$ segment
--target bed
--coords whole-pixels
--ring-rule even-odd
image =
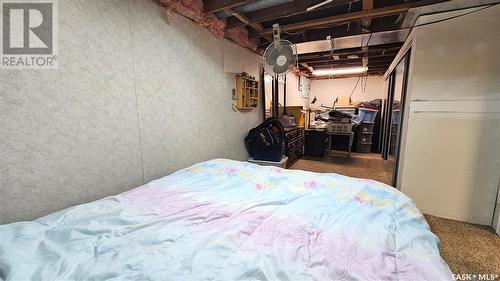
[[[298,280],[452,280],[452,275],[447,265],[440,256],[437,237],[431,232],[423,216],[409,198],[395,189],[379,182],[342,176],[259,166],[254,164],[222,159],[217,159],[197,164],[124,193],[63,210],[29,222],[19,222],[0,226],[0,279],[13,280]]]

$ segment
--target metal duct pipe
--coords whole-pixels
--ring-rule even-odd
[[[334,50],[364,47],[365,46],[372,46],[396,43],[400,43],[405,41],[411,29],[405,29],[392,31],[376,32],[371,34],[363,34],[338,38],[334,38]],[[297,48],[297,54],[302,54],[320,52],[331,51],[331,40],[316,40],[318,41],[313,41],[296,44]]]

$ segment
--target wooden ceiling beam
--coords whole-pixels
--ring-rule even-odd
[[[269,42],[272,42],[272,38],[271,36],[267,34],[263,34],[263,30],[264,30],[263,26],[259,23],[251,23],[249,19],[242,13],[236,10],[232,9],[227,9],[226,11],[231,14],[239,20],[244,23],[249,24],[249,26],[259,33],[261,37],[265,39]]]
[[[363,11],[373,10],[373,0],[363,0],[362,5]],[[362,21],[362,27],[369,30],[371,26],[371,18],[363,18]]]
[[[332,35],[336,38],[351,36],[357,35],[361,34],[362,30],[361,25],[361,21],[352,21],[348,30],[345,25],[327,28],[304,30],[304,32],[299,32],[300,35],[291,35],[284,33],[283,37],[287,38],[294,43],[299,43],[320,40],[326,40],[327,36]],[[306,38],[303,38],[301,35],[307,34]]]
[[[239,6],[252,2],[254,0],[204,0],[203,3],[204,7],[203,8],[205,13],[214,13],[233,8]]]
[[[422,0],[414,2],[402,4],[362,11],[343,14],[300,22],[281,26],[281,31],[293,31],[326,26],[343,23],[356,20],[377,18],[406,13],[410,8],[420,6],[433,4],[450,0]],[[268,34],[272,33],[272,28],[264,29],[264,34]]]
[[[252,23],[256,22],[260,22],[273,20],[279,18],[292,16],[302,14],[307,12],[307,8],[311,6],[319,3],[325,0],[297,0],[290,3],[286,3],[255,11],[247,13],[246,14]],[[319,10],[347,4],[352,2],[356,2],[361,0],[337,0],[330,4],[319,7],[314,10]],[[246,24],[239,21],[228,19],[227,27],[241,26]]]
[[[329,17],[311,20],[292,24],[285,25],[281,26],[281,31],[294,31],[304,29],[320,27],[332,25],[357,20],[364,18],[371,18],[380,17],[397,14],[403,13],[407,12],[409,8],[405,5],[398,5],[394,6],[390,9],[385,8],[373,9],[369,11],[364,11],[354,12],[346,14],[337,15]],[[265,29],[264,34],[272,33],[272,29]]]

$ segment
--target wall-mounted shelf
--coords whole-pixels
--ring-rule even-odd
[[[237,110],[250,110],[257,109],[259,105],[259,82],[252,78],[238,75],[236,78],[236,88]]]

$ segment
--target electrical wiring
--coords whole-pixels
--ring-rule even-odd
[[[437,23],[442,22],[453,19],[461,17],[467,15],[471,14],[487,9],[500,4],[500,3],[496,3],[478,9],[473,11],[472,11],[457,15],[442,19],[425,23],[423,23],[418,25],[414,25],[410,27],[409,28],[412,29],[416,27],[419,27]],[[398,30],[402,30],[409,29],[407,28],[403,28],[399,29],[395,29]]]
[[[457,18],[471,14],[487,9],[500,4],[500,3],[494,3],[496,4],[491,4],[481,8],[461,14],[438,20],[420,24],[414,25],[410,27],[396,29],[392,29],[389,31],[399,31],[411,29],[418,27],[424,26],[441,22]],[[339,23],[326,26],[314,27],[308,29],[308,30],[315,29],[326,29],[337,26],[348,24],[348,22],[343,22],[345,23]],[[266,45],[268,43],[264,43],[258,46]],[[366,45],[370,44],[369,43],[369,39],[367,43]],[[303,34],[304,31],[299,32]],[[373,32],[369,34],[372,36]]]
[[[368,76],[367,74],[361,79],[363,79],[362,86],[361,84],[361,89],[362,93],[365,93],[367,85],[368,80]]]
[[[355,90],[357,87],[361,78],[361,76],[359,76],[353,89],[349,96],[350,97],[352,97],[353,93],[354,95]]]
[[[500,5],[500,3],[494,3],[496,4],[491,4],[481,8],[461,14],[433,21],[415,25],[408,27],[404,28],[392,29],[388,31],[399,31],[411,29],[418,27],[424,26],[441,22],[457,18],[471,14],[490,8],[497,5]],[[329,26],[313,27],[309,29],[319,29],[328,28],[345,24],[348,24],[346,23],[337,23],[339,24],[334,24]],[[369,39],[366,45],[368,46],[370,39]],[[372,36],[373,32],[369,34]],[[428,14],[424,15],[428,17]]]
[[[300,35],[304,33],[306,31],[292,32],[283,31],[282,33],[283,33],[294,36],[295,35]]]
[[[420,24],[412,26],[411,28],[419,27],[437,23],[457,18],[477,12],[483,10],[490,8],[499,4],[492,4],[476,10],[461,14],[446,18],[438,20]],[[367,73],[365,76],[359,76],[353,89],[351,92],[350,97],[353,95],[361,80],[362,85],[361,86],[361,90],[363,93],[366,91],[368,79]],[[373,33],[370,33],[370,35],[366,43],[366,45],[363,41],[363,37],[362,40],[361,47],[365,47],[369,46]],[[403,30],[405,29],[401,29],[399,30]]]

